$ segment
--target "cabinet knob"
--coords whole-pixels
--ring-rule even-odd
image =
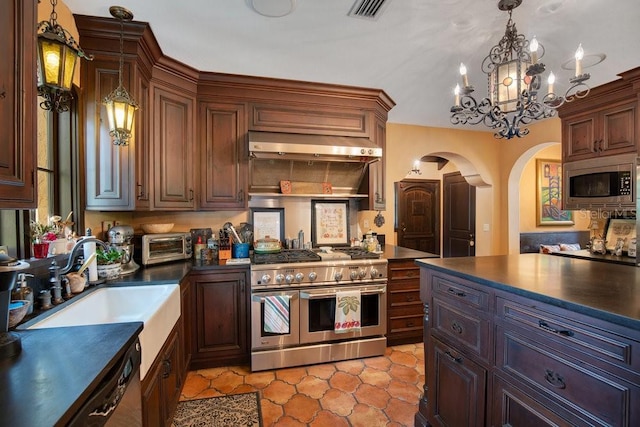
[[[551,385],[556,388],[563,389],[567,388],[566,387],[566,383],[564,382],[564,378],[561,375],[554,371],[549,369],[545,369],[545,380]]]
[[[163,372],[162,376],[164,379],[168,378],[171,373],[172,369],[171,359],[165,359],[163,362]]]
[[[6,95],[6,91],[4,90],[3,89],[0,93],[0,99],[4,99]]]

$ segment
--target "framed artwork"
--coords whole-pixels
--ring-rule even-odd
[[[345,200],[336,201],[326,200],[312,200],[312,237],[312,244],[314,247],[323,246],[348,246],[350,243],[349,228],[349,202]]]
[[[622,252],[628,252],[628,246],[631,240],[636,237],[636,219],[624,218],[610,218],[607,223],[605,236],[607,250],[611,251],[615,250],[616,245],[619,238],[625,239],[622,248]]]
[[[251,208],[251,222],[253,226],[253,237],[254,241],[268,237],[282,242],[284,238],[284,208]]]
[[[574,224],[572,211],[562,210],[562,168],[560,160],[552,160],[536,159],[537,186],[536,198],[537,212],[537,223],[540,226],[553,225],[570,225]]]

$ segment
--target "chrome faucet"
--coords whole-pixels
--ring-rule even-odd
[[[77,251],[82,248],[84,243],[95,242],[97,245],[102,247],[104,251],[109,251],[109,245],[106,243],[94,237],[80,237],[76,242],[71,251],[69,256],[67,265],[59,270],[59,274],[63,275],[68,273],[74,265],[74,261],[77,255]]]

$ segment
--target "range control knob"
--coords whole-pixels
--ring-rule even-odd
[[[334,279],[336,282],[340,282],[338,281],[342,280],[343,276],[342,272],[336,272],[334,275]]]
[[[284,280],[284,275],[282,274],[277,274],[275,277],[275,281],[277,284],[281,284]]]
[[[268,274],[264,274],[261,279],[261,283],[263,284],[267,284],[270,283],[271,279],[271,276]]]
[[[294,276],[291,274],[287,274],[285,278],[285,280],[287,284],[291,284],[293,282]]]
[[[313,282],[314,281],[315,281],[317,277],[317,273],[315,272],[310,272],[308,276],[309,280]]]
[[[350,272],[350,278],[352,281],[356,279],[357,277],[358,279],[358,272],[354,270],[353,270],[351,271]]]
[[[378,270],[376,268],[372,268],[370,271],[370,275],[373,279],[377,278],[378,274]]]
[[[304,278],[304,274],[302,273],[296,273],[295,275],[295,279],[298,283],[302,282],[303,278]]]
[[[364,279],[366,276],[366,271],[365,269],[361,269],[358,273],[360,279]]]

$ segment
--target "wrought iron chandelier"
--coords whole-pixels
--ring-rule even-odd
[[[37,85],[38,93],[44,100],[40,103],[40,107],[46,110],[58,112],[69,111],[69,102],[72,98],[71,91],[76,61],[79,56],[92,61],[93,56],[85,54],[77,42],[66,29],[57,23],[57,14],[55,8],[58,0],[51,0],[52,9],[49,20],[38,23],[37,33],[37,46],[38,50],[37,61]]]
[[[512,18],[512,11],[521,4],[523,0],[499,0],[498,8],[509,13],[505,34],[499,42],[492,48],[482,64],[482,71],[488,75],[488,88],[489,96],[477,101],[472,95],[474,88],[469,82],[464,64],[459,65],[463,86],[457,85],[454,91],[455,102],[451,110],[451,124],[483,124],[495,130],[494,137],[498,139],[508,139],[525,136],[530,132],[525,126],[534,121],[554,116],[557,108],[566,102],[586,97],[591,89],[585,83],[591,76],[587,73],[582,74],[582,61],[584,53],[581,44],[575,54],[576,65],[575,76],[569,79],[570,86],[563,96],[554,92],[555,77],[553,73],[549,74],[546,93],[541,94],[541,78],[546,66],[539,61],[544,55],[544,48],[534,36],[530,42],[524,35],[518,33]]]
[[[103,100],[103,104],[106,108],[109,127],[109,134],[113,137],[113,145],[126,146],[131,138],[135,111],[139,108],[138,105],[122,85],[123,63],[123,43],[124,21],[130,21],[134,18],[132,12],[120,6],[111,6],[109,10],[112,16],[120,20],[121,25],[120,40],[120,53],[118,79],[118,87]]]

